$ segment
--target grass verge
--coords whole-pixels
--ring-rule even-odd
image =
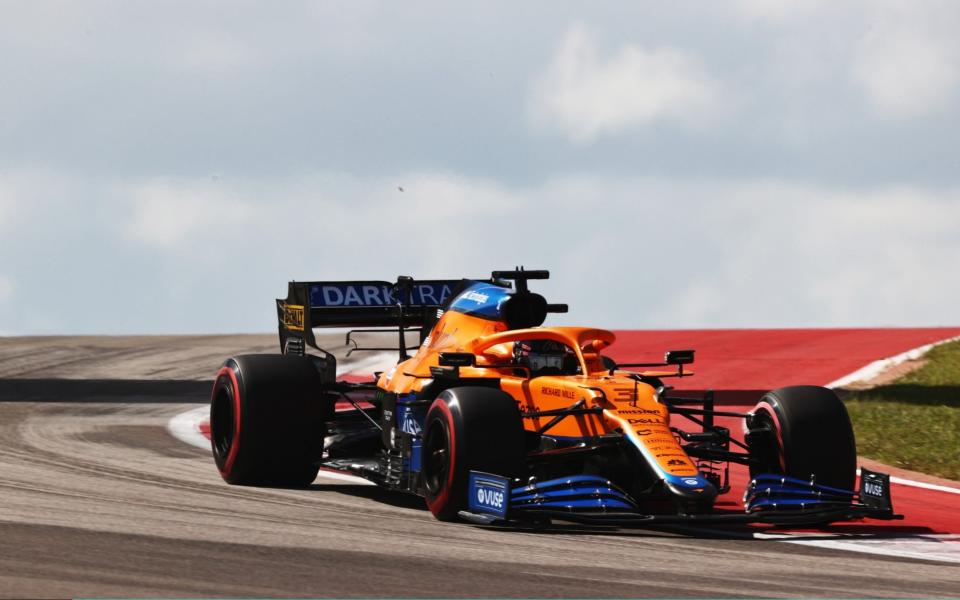
[[[928,362],[922,367],[889,384],[867,390],[846,392],[843,396],[854,427],[859,454],[894,466],[960,481],[960,341],[936,346],[925,357]]]

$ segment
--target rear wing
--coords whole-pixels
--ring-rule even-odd
[[[436,322],[438,310],[466,284],[474,280],[415,280],[410,277],[400,277],[396,283],[382,281],[289,282],[287,298],[276,300],[281,348],[284,353],[304,354],[306,345],[326,353],[317,346],[312,328],[337,328],[372,327],[397,328],[402,341],[405,329],[431,327]],[[401,355],[405,354],[401,340]]]

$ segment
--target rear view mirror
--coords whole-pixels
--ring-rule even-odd
[[[665,363],[671,365],[682,365],[694,363],[694,350],[671,350],[666,352],[665,357]]]
[[[467,367],[475,366],[476,357],[473,353],[459,352],[441,352],[438,361],[440,366]]]

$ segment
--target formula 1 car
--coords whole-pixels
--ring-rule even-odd
[[[230,357],[216,375],[211,402],[211,440],[214,459],[224,480],[238,485],[303,486],[311,484],[321,468],[359,475],[383,487],[422,496],[433,515],[442,520],[462,519],[476,523],[548,523],[552,520],[620,526],[711,522],[728,523],[820,524],[858,518],[894,519],[888,476],[863,469],[856,489],[856,448],[846,408],[831,390],[806,385],[772,390],[748,414],[716,410],[710,391],[700,398],[678,397],[662,379],[690,375],[693,350],[669,350],[661,364],[617,364],[602,352],[616,340],[613,332],[590,327],[541,327],[548,313],[567,312],[567,305],[551,304],[528,288],[528,280],[548,278],[547,271],[494,271],[489,279],[413,281],[290,282],[287,298],[277,300],[281,353]],[[358,346],[357,331],[397,334],[398,364],[369,382],[337,381],[335,356],[317,346],[314,327],[354,328],[345,337],[358,350],[386,350]],[[742,510],[718,510],[715,499],[730,490],[729,464],[747,465],[752,478],[745,491]],[[743,442],[715,423],[716,416],[743,420]],[[419,331],[420,345],[408,348],[407,335]]]

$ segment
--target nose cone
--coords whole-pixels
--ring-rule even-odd
[[[717,497],[717,490],[713,484],[700,475],[694,476],[669,476],[665,477],[664,481],[668,489],[675,495],[685,500],[691,500],[701,502],[711,502]]]

